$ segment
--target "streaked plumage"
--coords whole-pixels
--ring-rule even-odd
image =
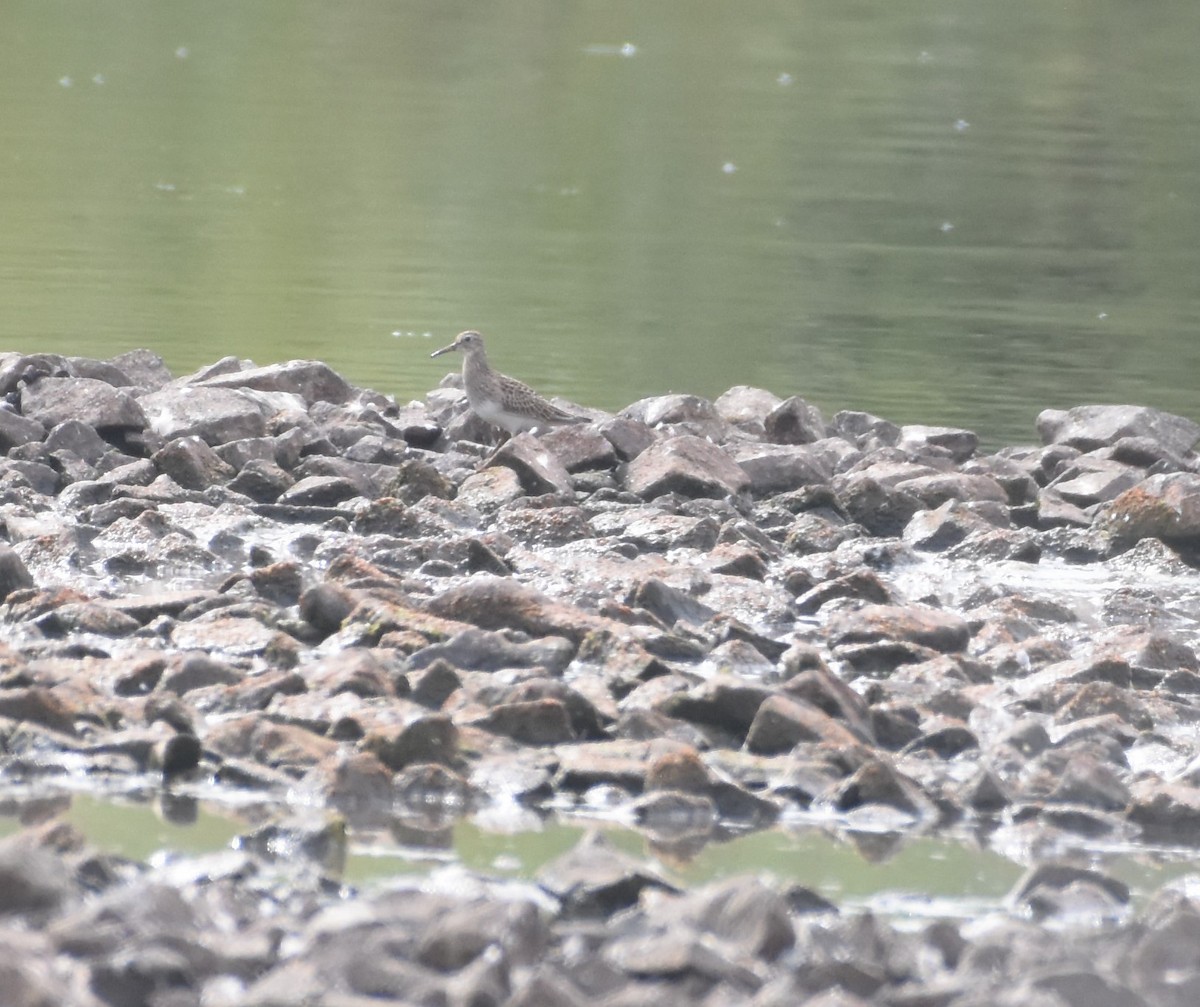
[[[432,358],[455,350],[463,353],[463,383],[471,409],[481,418],[502,428],[511,435],[526,431],[548,428],[565,424],[587,422],[587,417],[572,414],[551,403],[523,382],[493,370],[489,364],[481,335],[475,331],[465,331],[451,344],[433,352]]]

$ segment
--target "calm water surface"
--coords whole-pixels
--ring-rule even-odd
[[[843,907],[869,908],[895,917],[970,916],[1000,908],[1026,868],[983,845],[958,839],[837,833],[817,827],[775,828],[701,846],[685,856],[653,846],[642,833],[610,823],[551,818],[535,829],[496,832],[464,818],[442,832],[380,841],[350,834],[345,863],[324,869],[352,885],[385,884],[402,876],[427,876],[447,866],[458,866],[488,877],[534,879],[545,866],[571,850],[591,830],[599,828],[608,842],[680,887],[694,887],[734,875],[757,874],[809,888]],[[254,827],[226,807],[186,801],[167,815],[159,804],[91,794],[58,795],[42,801],[36,815],[18,815],[22,805],[0,808],[0,839],[19,831],[22,820],[45,820],[53,815],[75,827],[101,851],[144,862],[164,853],[197,857],[232,848]],[[1124,850],[1090,857],[1100,868],[1129,885],[1138,904],[1164,884],[1192,873],[1194,868],[1186,855]],[[298,857],[291,869],[304,870]]]
[[[822,0],[805,3],[463,2],[176,1],[9,0],[0,18],[0,347],[102,356],[149,345],[179,373],[228,353],[265,361],[320,356],[362,385],[418,398],[446,372],[427,352],[470,325],[488,332],[496,363],[547,390],[610,409],[668,389],[714,396],[737,382],[805,395],[825,410],[868,409],[899,421],[963,423],[994,443],[1031,440],[1037,410],[1087,401],[1140,401],[1200,417],[1192,396],[1200,361],[1200,62],[1200,6],[1163,0],[1150,18],[1126,2],[936,0],[920,5]]]

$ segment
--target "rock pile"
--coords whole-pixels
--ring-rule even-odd
[[[524,433],[484,458],[488,433],[451,379],[424,403],[399,406],[312,361],[257,367],[229,358],[179,380],[142,350],[107,361],[11,354],[0,357],[0,516],[8,546],[0,550],[0,790],[14,805],[84,777],[95,787],[256,792],[286,823],[226,858],[169,871],[112,862],[54,826],[10,840],[6,914],[11,1003],[175,1004],[203,989],[206,1003],[644,1003],[1132,1003],[1195,1003],[1200,964],[1188,942],[1198,915],[1189,890],[1166,890],[1135,914],[1119,881],[1069,862],[1068,852],[1112,844],[1195,844],[1200,818],[1196,730],[1200,715],[1194,563],[1200,555],[1200,425],[1147,408],[1088,406],[1038,417],[1041,444],[982,454],[971,431],[895,424],[860,412],[825,418],[809,402],[736,387],[715,400],[666,395],[537,438]],[[320,878],[346,837],[394,827],[437,829],[465,813],[504,806],[602,808],[635,820],[660,849],[680,850],[798,816],[860,831],[968,828],[1035,861],[1008,914],[970,933],[947,921],[913,934],[799,891],[743,880],[688,894],[601,844],[581,848],[516,893],[481,878],[473,891],[339,893]],[[281,844],[319,872],[308,889],[281,890],[262,865]],[[317,804],[342,816],[310,837],[286,825],[289,808]],[[1038,934],[1083,919],[1103,921],[1048,947]]]

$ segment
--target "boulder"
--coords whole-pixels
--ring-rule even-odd
[[[266,392],[282,392],[298,396],[310,408],[315,402],[345,403],[353,397],[354,389],[346,380],[321,361],[309,360],[291,360],[285,362],[259,367],[253,367],[229,373],[213,374],[193,380],[192,384],[198,387],[239,389],[243,388]]]
[[[830,620],[828,630],[831,643],[838,645],[884,641],[899,641],[912,643],[945,653],[959,652],[965,649],[970,637],[970,628],[962,616],[921,605],[898,606],[888,605],[868,605],[858,610],[839,614]]]
[[[1037,416],[1037,430],[1044,444],[1063,444],[1085,452],[1110,445],[1125,437],[1146,437],[1173,454],[1180,456],[1188,454],[1200,439],[1200,423],[1149,407],[1130,405],[1085,405],[1066,410],[1046,409]]]
[[[683,434],[667,438],[652,445],[630,462],[622,474],[622,484],[632,492],[647,500],[672,492],[688,497],[724,497],[737,495],[750,487],[750,477],[724,450],[707,440],[690,434]]]
[[[43,377],[22,387],[20,398],[22,414],[48,428],[70,420],[77,420],[99,431],[141,430],[147,427],[147,414],[133,396],[103,381],[89,378]]]
[[[196,435],[213,446],[240,439],[262,437],[268,432],[263,407],[257,399],[237,389],[172,384],[160,390],[143,395],[138,401],[149,420],[150,429],[166,440]]]
[[[767,440],[779,444],[808,444],[826,437],[826,425],[819,409],[798,396],[792,396],[779,404],[764,418],[764,433]]]

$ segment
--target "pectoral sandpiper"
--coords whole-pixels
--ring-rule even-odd
[[[502,428],[511,435],[566,424],[588,422],[588,418],[567,412],[544,398],[523,382],[493,370],[488,362],[482,336],[477,331],[464,331],[451,344],[433,352],[431,358],[453,351],[460,351],[464,355],[462,371],[463,382],[471,409],[481,418]]]

